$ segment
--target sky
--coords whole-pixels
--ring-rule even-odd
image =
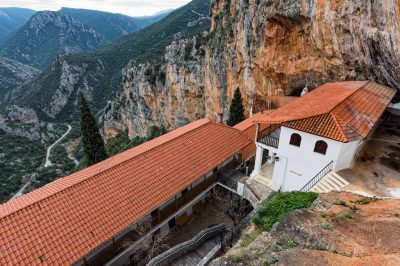
[[[119,13],[131,16],[145,16],[154,14],[154,13],[172,8],[176,8],[184,5],[191,0],[0,0],[0,7],[19,7],[28,8],[39,11],[40,10],[58,10],[62,7],[81,8],[105,11],[115,13]]]

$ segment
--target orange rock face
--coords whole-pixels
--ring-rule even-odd
[[[223,113],[226,120],[228,118],[230,101],[236,88],[241,89],[247,114],[255,100],[266,100],[269,95],[290,95],[298,93],[306,86],[313,88],[327,82],[349,80],[370,80],[400,89],[400,6],[400,0],[373,1],[369,0],[339,0],[335,1],[317,0],[298,0],[268,1],[213,0],[211,7],[211,31],[201,38],[177,41],[166,49],[164,69],[166,76],[164,84],[158,83],[151,85],[143,75],[146,70],[136,70],[124,76],[125,95],[133,95],[126,106],[122,108],[115,103],[111,108],[113,112],[104,116],[106,131],[129,129],[130,136],[145,135],[150,126],[164,126],[168,128],[174,128],[193,120],[209,115],[216,117],[216,113]],[[186,49],[191,41],[193,47],[191,51]]]

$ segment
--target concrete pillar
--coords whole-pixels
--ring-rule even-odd
[[[270,158],[268,161],[268,163],[273,163],[275,161],[276,153],[275,153],[271,151],[269,151],[269,154],[268,154]]]
[[[280,191],[284,183],[286,174],[286,170],[288,161],[286,157],[279,156],[279,161],[276,161],[275,164],[272,182],[272,190],[276,191]]]
[[[257,175],[261,172],[263,152],[263,148],[259,146],[257,146],[256,155],[255,163],[253,173],[252,171],[251,177],[255,177]]]

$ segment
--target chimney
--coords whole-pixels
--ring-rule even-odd
[[[308,86],[306,85],[301,94],[301,96],[303,96],[309,92]]]
[[[217,113],[218,118],[218,122],[222,124],[223,124],[223,113]]]

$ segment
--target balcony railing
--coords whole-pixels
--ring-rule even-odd
[[[271,147],[278,148],[279,144],[280,130],[281,125],[270,125],[267,127],[262,128],[264,126],[260,125],[261,129],[260,127],[258,134],[258,140],[259,142]]]
[[[280,138],[276,137],[270,135],[265,137],[258,142],[260,142],[270,147],[278,148],[279,144],[279,139]]]

